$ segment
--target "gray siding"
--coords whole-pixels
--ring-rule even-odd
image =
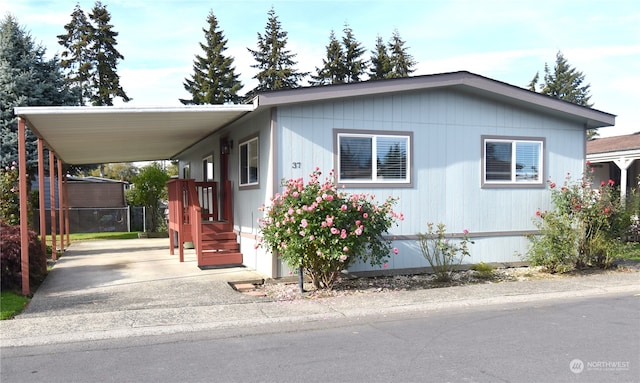
[[[567,173],[581,174],[584,155],[584,132],[582,126],[528,109],[450,89],[433,90],[364,97],[277,107],[275,115],[277,128],[271,133],[271,110],[259,111],[208,138],[181,155],[181,161],[191,161],[191,175],[200,178],[202,158],[213,153],[215,161],[215,177],[219,181],[219,138],[226,135],[234,141],[230,161],[230,173],[234,186],[234,221],[246,265],[271,276],[286,276],[289,269],[263,250],[254,248],[258,227],[257,221],[262,215],[258,208],[280,190],[280,179],[306,177],[317,165],[326,175],[334,166],[334,129],[348,129],[413,132],[413,186],[406,188],[382,188],[378,187],[348,188],[347,192],[363,192],[375,194],[380,201],[389,196],[400,197],[396,211],[404,213],[406,220],[392,229],[391,235],[406,237],[393,243],[401,252],[389,260],[389,268],[398,269],[429,266],[422,257],[415,236],[426,229],[426,222],[443,222],[450,232],[460,233],[463,229],[487,235],[476,237],[467,263],[488,262],[517,262],[526,251],[528,243],[522,232],[536,229],[532,222],[536,209],[549,209],[550,194],[547,188],[517,188],[485,189],[481,187],[481,139],[483,135],[518,137],[543,137],[545,141],[545,167],[543,176],[561,182]],[[238,146],[243,139],[258,134],[260,143],[259,187],[240,190],[238,186]],[[351,271],[370,270],[369,265],[353,265]],[[273,133],[274,143],[269,142]]]
[[[504,232],[502,237],[478,238],[472,248],[473,262],[505,262],[522,260],[515,254],[526,252],[527,242],[521,235],[509,236],[509,232],[533,230],[532,219],[537,209],[548,209],[550,202],[548,189],[534,188],[481,189],[481,135],[494,135],[516,137],[542,137],[546,139],[544,176],[561,182],[567,173],[581,174],[584,156],[583,129],[579,125],[521,108],[451,90],[437,90],[428,92],[378,96],[308,105],[278,108],[278,146],[287,149],[279,152],[278,178],[305,177],[318,165],[325,173],[334,168],[333,129],[351,129],[397,131],[409,131],[414,133],[413,188],[349,188],[348,192],[363,192],[374,193],[380,201],[390,195],[400,198],[396,210],[405,214],[405,221],[391,231],[393,235],[413,235],[426,230],[426,221],[445,223],[449,231],[459,233],[465,228],[473,232]],[[426,266],[414,241],[397,241],[396,245],[401,249],[401,256],[394,257],[388,266],[395,268]],[[292,163],[301,163],[301,168],[293,168]]]

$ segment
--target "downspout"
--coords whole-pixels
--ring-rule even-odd
[[[277,162],[277,158],[276,153],[278,153],[277,140],[277,135],[276,131],[277,127],[277,108],[272,107],[270,111],[270,130],[269,143],[271,149],[269,153],[269,163],[268,170],[271,175],[270,182],[267,182],[267,186],[266,195],[269,199],[275,195],[275,191],[278,187]],[[277,278],[278,270],[278,258],[276,254],[271,254],[272,258],[271,273],[271,278]]]

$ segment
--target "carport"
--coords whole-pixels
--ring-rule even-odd
[[[148,161],[172,159],[201,140],[255,109],[253,104],[238,105],[220,105],[165,107],[17,107],[13,110],[18,119],[18,134],[20,210],[22,294],[29,295],[29,265],[27,211],[26,128],[30,129],[38,139],[38,173],[43,175],[40,179],[40,190],[44,190],[44,146],[49,150],[50,183],[56,179],[55,166],[57,162],[59,190],[62,190],[62,164],[80,165],[102,163]],[[45,244],[44,194],[40,193],[40,231],[43,248]],[[51,224],[52,239],[56,237],[55,222],[55,209],[52,209]],[[65,193],[60,193],[62,207]],[[61,233],[65,224],[60,219]],[[51,193],[52,202],[56,197]]]

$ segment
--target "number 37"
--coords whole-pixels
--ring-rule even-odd
[[[292,162],[292,167],[293,169],[297,169],[301,168],[301,162]]]

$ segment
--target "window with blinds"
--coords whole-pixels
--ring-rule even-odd
[[[503,184],[534,184],[543,185],[543,178],[542,174],[543,164],[543,157],[544,139],[518,139],[487,137],[483,137],[483,185],[489,185],[494,184],[498,185]]]
[[[337,133],[338,159],[338,182],[345,183],[410,183],[409,171],[410,157],[410,135],[390,134],[382,134],[344,133]]]

